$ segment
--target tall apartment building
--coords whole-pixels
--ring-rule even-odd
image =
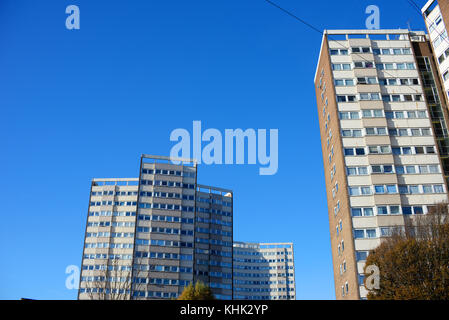
[[[441,83],[438,83],[439,87],[443,91],[440,97],[442,100],[433,101],[429,100],[433,115],[433,122],[441,127],[437,133],[437,140],[439,147],[445,177],[448,182],[449,178],[449,141],[448,128],[438,119],[446,118],[449,111],[447,107],[449,104],[449,43],[447,27],[449,24],[449,2],[443,1],[431,0],[426,3],[422,10],[424,20],[428,30],[434,61],[436,68],[433,69],[439,76]]]
[[[188,284],[200,280],[210,286],[217,299],[232,299],[233,194],[231,190],[201,185],[197,184],[197,166],[195,161],[183,159],[171,159],[180,161],[179,165],[172,164],[168,157],[142,155],[140,165],[139,178],[121,179],[93,179],[92,181],[85,235],[78,299],[163,299],[176,298]]]
[[[380,244],[382,237],[388,236],[392,230],[402,227],[408,219],[414,219],[415,215],[424,214],[436,203],[447,200],[447,185],[444,177],[448,173],[445,158],[444,140],[447,136],[447,116],[442,87],[433,58],[431,45],[425,33],[406,30],[329,30],[324,32],[315,81],[327,196],[336,299],[365,299],[367,292],[363,284],[363,273],[364,263],[369,252]]]
[[[258,243],[234,242],[233,258],[234,292],[234,299],[241,300],[294,300],[296,296],[294,265],[293,243]]]
[[[443,85],[445,89],[445,97],[449,98],[449,41],[448,37],[449,15],[449,2],[445,1],[429,0],[422,9],[423,16],[428,32],[434,53],[435,59],[437,60],[438,70],[442,79]]]

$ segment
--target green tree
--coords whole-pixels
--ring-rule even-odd
[[[194,287],[192,283],[188,285],[190,286],[185,287],[182,293],[178,298],[178,300],[215,300],[215,298],[209,286],[206,286],[203,282],[199,281],[197,281]]]
[[[387,238],[374,250],[370,252],[365,265],[365,284],[367,288],[367,281],[372,275],[367,272],[367,267],[371,265],[377,266],[380,272],[379,287],[368,289],[368,300],[449,300],[449,224],[448,203],[436,205],[427,215],[406,217],[405,227],[394,232]]]

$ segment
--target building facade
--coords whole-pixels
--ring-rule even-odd
[[[447,117],[443,90],[433,58],[429,40],[425,32],[412,32],[408,30],[327,30],[324,34],[315,79],[315,84],[327,195],[336,299],[365,299],[367,292],[363,283],[364,263],[369,252],[380,244],[382,239],[417,215],[424,214],[437,203],[447,200],[447,194],[444,140],[447,136]]]
[[[449,2],[447,1],[429,0],[422,9],[423,17],[426,25],[436,61],[438,66],[438,70],[442,80],[445,91],[445,98],[449,98],[449,43],[447,27],[449,24]]]
[[[296,296],[293,246],[293,243],[257,243],[235,242],[233,255],[234,263],[233,271],[234,281],[234,299],[239,300],[295,300]]]
[[[191,160],[154,156],[142,155],[139,174],[139,178],[123,179],[93,179],[91,189],[85,235],[78,299],[176,299],[186,286],[199,280],[210,286],[217,299],[232,299],[233,192],[229,190],[197,184],[197,164]],[[171,160],[180,161],[179,165],[172,164]]]

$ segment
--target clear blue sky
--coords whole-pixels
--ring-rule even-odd
[[[258,176],[258,165],[200,166],[199,182],[234,189],[234,240],[266,242],[294,241],[295,247],[297,299],[334,299],[329,231],[319,132],[313,79],[321,41],[320,35],[262,0],[192,1],[152,1],[73,0],[68,1],[0,0],[0,6],[0,178],[1,219],[0,228],[0,298],[76,299],[76,290],[65,289],[66,265],[80,265],[88,202],[90,179],[96,177],[137,177],[141,153],[168,155],[173,143],[169,141],[170,132],[177,127],[192,130],[192,120],[201,120],[204,128],[230,129],[241,128],[279,128],[279,170],[275,176]],[[279,4],[320,29],[365,28],[365,7],[371,4],[379,5],[381,13],[381,28],[406,28],[409,20],[412,29],[424,29],[422,18],[405,0],[391,1],[311,1],[275,0]],[[70,31],[65,28],[65,7],[71,4],[77,4],[81,11],[81,30]],[[416,1],[421,6],[425,1]]]

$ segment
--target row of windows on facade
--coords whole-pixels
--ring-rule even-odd
[[[241,300],[284,300],[295,299],[295,296],[293,295],[272,296],[268,296],[264,295],[265,296],[256,295],[252,296],[246,295],[236,295],[235,294],[234,299]]]
[[[234,257],[234,259],[232,259],[236,262],[253,263],[263,263],[280,262],[291,262],[294,260],[292,259],[249,259]]]
[[[277,285],[294,284],[294,281],[286,280],[280,280],[262,281],[242,280],[234,280],[233,284],[234,283],[236,285]]]
[[[194,246],[191,242],[164,240],[150,239],[152,240],[146,239],[136,239],[136,245],[146,245],[159,246],[180,247],[184,247],[191,248]],[[215,239],[195,238],[195,242],[199,243],[224,246],[231,247],[232,247],[232,242]]]
[[[171,228],[153,227],[152,228],[148,227],[138,227],[137,230],[138,232],[147,233],[154,232],[158,233],[175,234],[187,235],[191,236],[195,235],[193,230],[187,230]],[[218,229],[208,228],[195,228],[195,232],[202,233],[220,235],[231,237],[232,236],[232,232],[230,232]]]
[[[295,291],[294,288],[252,288],[248,288],[234,287],[234,292],[277,292],[293,292]],[[293,280],[290,284],[294,284]]]
[[[236,249],[234,249],[234,255],[242,255],[259,256],[263,256],[282,255],[291,255],[294,253],[291,251],[282,251],[272,252],[274,251],[269,252],[265,252],[249,251],[244,251]]]
[[[84,293],[88,294],[91,293],[95,293],[114,294],[130,294],[130,290],[120,289],[101,288],[80,288],[79,292],[82,294]]]
[[[105,190],[101,191],[92,191],[91,194],[93,196],[137,196],[137,191],[118,191],[108,190]]]
[[[144,209],[154,209],[167,210],[189,212],[194,212],[194,206],[183,206],[174,204],[158,203],[144,203],[139,203],[139,208]],[[123,202],[101,201],[97,201],[95,202],[91,202],[90,205],[91,207],[98,206],[135,206],[138,204],[135,202]],[[90,211],[88,216],[98,216],[102,214],[108,214],[109,212],[113,215],[131,216],[135,216],[135,212],[96,211]],[[205,208],[197,207],[197,212],[206,213],[211,213],[218,214],[229,217],[232,216],[232,213],[227,211],[216,209]]]
[[[428,118],[426,110],[420,110],[398,111],[385,111],[381,109],[364,109],[360,111],[343,112],[339,112],[339,116],[340,120],[358,120],[362,118],[382,118],[384,117],[388,119],[421,119]]]
[[[376,93],[363,93],[343,95],[336,95],[336,99],[338,103],[346,102],[369,101],[373,101],[396,102],[419,102],[423,101],[423,96],[420,94],[383,94],[374,92]]]
[[[89,211],[88,215],[91,216],[105,216],[124,217],[131,217],[136,216],[136,212],[134,211]]]
[[[404,228],[403,227],[393,226],[386,226],[384,227],[375,228],[357,229],[353,230],[354,239],[369,239],[381,237],[388,237],[397,232]]]
[[[382,48],[360,47],[352,47],[351,46],[350,51],[347,49],[330,49],[330,54],[333,55],[349,55],[349,53],[372,53],[376,55],[408,55],[412,54],[411,48]]]
[[[294,274],[292,273],[247,273],[239,272],[235,272],[233,273],[234,277],[251,278],[262,278],[281,277],[294,277]]]
[[[203,276],[204,276],[228,279],[232,279],[232,273],[221,272],[217,271],[210,271],[210,272],[206,270],[196,270],[196,275]]]
[[[157,192],[141,191],[139,196],[149,197],[170,198],[186,200],[189,200],[194,201],[196,196],[192,195],[182,195],[178,193]],[[232,203],[228,201],[225,201],[220,199],[208,198],[199,197],[195,200],[200,203],[204,203],[220,205],[227,207],[232,207]]]
[[[351,208],[351,216],[356,217],[365,217],[374,216],[375,214],[380,215],[398,215],[402,214],[406,215],[417,214],[424,214],[429,212],[433,206],[421,205],[406,206],[396,205],[380,205],[373,207],[355,207]]]
[[[193,224],[195,219],[191,218],[184,218],[172,216],[153,215],[149,215],[139,214],[138,219],[138,220],[149,221],[154,221],[175,222],[179,222],[189,224]],[[215,219],[209,219],[201,217],[196,217],[196,221],[200,223],[213,224],[232,227],[232,222],[230,221],[226,221]]]
[[[393,136],[414,136],[412,137],[421,136],[431,136],[432,132],[429,127],[423,128],[399,128],[377,127],[368,127],[361,129],[348,129],[346,128],[341,130],[341,134],[343,138],[356,138],[368,136],[384,136],[388,135]]]
[[[392,77],[388,78],[368,77],[357,77],[355,78],[338,78],[334,80],[335,86],[344,86],[367,85],[371,85],[378,84],[386,86],[395,86],[402,85],[406,86],[419,85],[420,83],[419,78],[396,78]]]
[[[416,68],[414,62],[392,63],[385,63],[366,61],[356,61],[358,62],[346,63],[332,63],[332,71],[348,71],[361,68],[368,69],[372,69],[376,68],[378,70],[415,70]]]
[[[389,227],[382,227],[378,228],[381,232],[377,232],[375,228],[369,229],[362,229],[354,230],[354,239],[369,238],[377,238],[380,233],[381,238],[382,237],[387,236],[391,236],[393,232],[393,231],[397,231],[398,227],[396,226],[393,226]],[[335,229],[336,231],[336,237],[338,237],[342,231],[343,227],[343,224],[341,220],[340,220]],[[413,209],[415,208],[413,207],[409,207]],[[416,213],[414,214],[418,214],[420,213]]]
[[[420,119],[427,118],[427,115],[425,111],[385,111],[385,112],[381,109],[365,109],[361,111],[339,112],[339,120],[361,120],[361,115],[365,118],[381,118],[386,117],[386,119]],[[330,141],[332,138],[332,129],[329,129],[328,134],[327,143],[327,147],[329,147]],[[328,126],[330,122],[330,115],[329,113],[327,119],[325,122],[325,129],[328,130]],[[398,129],[392,128],[391,134],[395,136],[399,135]],[[395,123],[391,123],[390,125],[395,125]],[[360,136],[362,136],[360,131]],[[406,125],[409,126],[409,123]]]
[[[178,211],[181,210],[187,212],[194,212],[194,207],[192,206],[184,206],[172,204],[158,203],[148,203],[142,202],[144,203],[139,203],[139,208],[146,209],[153,209],[172,210]]]
[[[91,201],[90,204],[90,206],[113,206],[111,205],[118,206],[136,206],[138,202],[134,201]]]
[[[171,293],[166,292],[152,291],[134,291],[133,296],[136,298],[176,298],[178,297],[178,293],[170,292]],[[215,294],[214,293],[215,298],[221,300],[232,300],[232,295]]]
[[[149,169],[143,168],[142,171],[143,174],[151,174],[168,175],[181,176],[195,178],[195,174],[196,175],[194,171],[180,171],[176,170],[158,169]]]
[[[369,154],[382,154],[405,155],[433,154],[435,154],[435,146],[412,146],[396,147],[392,147],[388,145],[381,146],[377,146],[357,147],[352,147],[344,148],[344,156],[363,156]]]
[[[199,265],[208,266],[212,266],[228,268],[233,268],[233,267],[232,263],[219,260],[216,260],[211,257],[211,259],[207,260],[197,259],[196,262]]]
[[[137,233],[158,233],[178,235],[182,235],[193,236],[195,231],[191,230],[187,230],[174,228],[154,227],[137,227]],[[134,237],[134,233],[120,232],[88,232],[85,237],[109,237],[113,238],[122,237]],[[217,229],[205,229],[201,231],[199,230],[196,231],[203,233],[220,234],[227,236],[230,236],[231,233],[222,231],[221,230],[213,231]]]
[[[348,176],[360,176],[374,174],[432,174],[436,174],[440,173],[439,165],[435,164],[423,165],[414,164],[406,165],[380,164],[379,165],[363,166],[346,167],[346,171]]]
[[[98,221],[96,222],[88,222],[87,225],[89,227],[133,227],[135,226],[135,222],[128,222],[112,221],[114,222],[108,221]]]
[[[178,273],[192,273],[193,268],[189,267],[168,266],[160,265],[143,265],[144,268],[139,270],[142,271],[155,272]],[[82,276],[80,281],[91,282],[98,281],[117,282],[115,277],[95,276]],[[135,283],[139,283],[141,284],[140,280],[141,278],[135,278],[134,281]],[[128,279],[126,276],[124,279]]]
[[[158,259],[177,260],[181,260],[192,261],[193,259],[193,255],[189,254],[166,253],[160,252],[155,252],[149,251],[151,252],[140,251],[136,251],[135,253],[135,257],[138,258],[145,258]]]
[[[190,189],[195,189],[195,185],[190,183],[185,183],[172,181],[160,180],[147,180],[143,179],[139,181],[141,185],[161,186],[168,187],[172,187]]]
[[[361,186],[349,186],[348,191],[350,196],[361,196],[377,194],[438,194],[445,193],[444,186],[441,184],[411,185],[402,185],[391,184],[387,185],[383,185]]]
[[[423,214],[427,213],[431,210],[432,206],[422,205],[407,206],[393,205],[381,205],[374,207],[351,207],[351,217],[361,217],[379,215],[387,215],[389,214],[394,215],[398,215],[402,214],[406,215],[417,214]],[[341,208],[339,199],[337,204],[334,208],[334,214],[335,216],[339,213]]]
[[[294,269],[294,267],[292,266],[279,265],[277,266],[256,266],[242,265],[234,264],[234,269],[247,270],[285,270]]]

